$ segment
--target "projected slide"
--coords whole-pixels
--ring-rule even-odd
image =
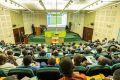
[[[50,13],[48,13],[47,18],[48,27],[56,27],[56,23],[57,25],[57,27],[65,27],[67,24],[67,13],[62,14],[58,13],[57,14],[54,12]],[[56,19],[56,17],[57,17],[57,18]]]

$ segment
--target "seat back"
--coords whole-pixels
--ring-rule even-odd
[[[36,76],[37,74],[38,79],[43,80],[57,80],[61,77],[60,76],[59,68],[53,67],[46,67],[44,68],[40,68],[40,69],[36,71]]]
[[[80,73],[86,73],[86,68],[83,66],[75,66],[74,69],[74,71],[78,71]]]
[[[19,57],[21,53],[20,51],[14,51],[13,54],[14,52],[14,56],[18,56]]]
[[[100,73],[105,75],[106,76],[110,75],[111,74],[111,70],[110,66],[103,66],[99,65],[95,65],[93,66],[89,66],[86,73],[88,76],[92,76],[95,75],[100,74]]]
[[[7,75],[4,71],[0,69],[0,77],[6,77]]]
[[[114,64],[112,67],[112,74],[115,70],[120,69],[120,63],[116,63],[118,64]]]
[[[8,76],[15,75],[17,75],[19,80],[20,79],[21,79],[26,76],[31,78],[32,76],[33,78],[34,74],[32,70],[33,69],[25,68],[16,68],[14,69],[10,69],[8,73]]]

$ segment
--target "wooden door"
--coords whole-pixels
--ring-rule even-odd
[[[14,36],[15,42],[16,44],[20,43],[20,36],[19,29],[17,28],[15,29],[13,29]]]
[[[13,29],[14,37],[16,45],[17,44],[21,43],[21,33],[22,31],[24,35],[25,31],[24,33],[24,27],[20,27],[20,28]]]
[[[19,30],[21,34],[22,31],[24,35],[25,34],[24,27],[20,27]]]
[[[83,40],[88,41],[88,40],[92,40],[93,30],[92,28],[84,27],[83,34]]]

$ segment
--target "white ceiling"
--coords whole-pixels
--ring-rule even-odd
[[[4,6],[11,9],[20,10],[26,10],[24,9],[33,11],[36,10],[46,10],[44,9],[49,10],[57,10],[55,9],[60,10],[93,10],[103,6],[111,3],[116,1],[120,1],[120,0],[0,0],[0,5]],[[43,3],[40,3],[41,2]]]

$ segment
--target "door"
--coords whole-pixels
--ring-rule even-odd
[[[92,40],[93,30],[92,28],[84,27],[83,34],[83,40],[87,41]]]
[[[14,37],[16,45],[17,44],[21,43],[21,35],[22,31],[24,35],[25,31],[24,33],[24,27],[20,27],[20,28],[13,29]]]
[[[24,27],[20,27],[19,30],[21,34],[22,31],[24,35],[25,34],[24,29]]]
[[[20,38],[19,29],[17,28],[15,29],[13,29],[14,36],[15,42],[16,44],[20,43]]]

